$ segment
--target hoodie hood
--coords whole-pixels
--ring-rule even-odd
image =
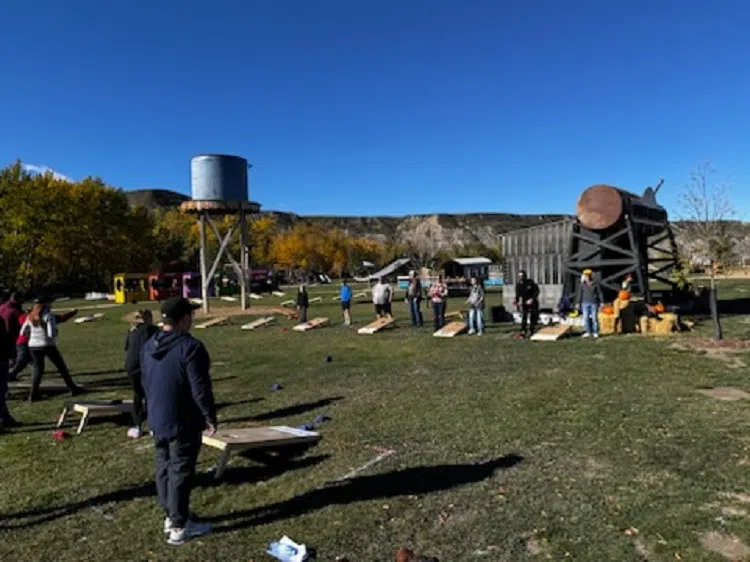
[[[151,353],[152,356],[157,359],[161,359],[167,355],[172,350],[190,337],[187,332],[159,332],[154,338],[155,346]]]

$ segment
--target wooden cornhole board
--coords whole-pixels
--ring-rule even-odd
[[[395,318],[380,318],[369,324],[359,329],[357,333],[360,334],[365,334],[369,335],[374,334],[382,330],[395,324]]]
[[[280,291],[274,291],[272,294],[275,296],[280,297],[284,297],[285,295],[286,294]]]
[[[275,460],[293,458],[306,450],[320,441],[321,437],[319,433],[285,426],[245,428],[220,430],[213,436],[203,435],[202,441],[204,445],[216,448],[223,451],[215,470],[214,477],[218,480],[223,474],[231,454],[252,450],[258,453],[252,456],[263,462],[271,462]]]
[[[531,336],[530,341],[556,341],[568,335],[572,329],[572,326],[568,325],[557,325],[543,328]]]
[[[64,423],[67,415],[70,411],[82,414],[77,430],[77,434],[81,434],[87,423],[91,415],[117,414],[121,414],[125,413],[133,415],[133,400],[87,400],[85,401],[69,401],[65,402],[63,410],[58,419],[57,426],[59,429]]]
[[[365,292],[360,292],[353,295],[353,298],[365,298],[367,297],[367,293]]]
[[[97,313],[92,315],[79,317],[74,320],[74,323],[79,324],[91,322],[99,319],[103,317],[105,315],[102,313]]]
[[[228,319],[227,317],[218,317],[197,325],[194,327],[197,329],[204,329],[215,326],[221,325],[227,323]]]
[[[281,303],[281,306],[294,306],[296,305],[296,301],[292,299],[288,300],[287,300]]]
[[[261,327],[265,326],[273,322],[276,319],[272,316],[268,316],[270,317],[266,317],[258,319],[246,324],[241,327],[242,330],[254,330]]]
[[[262,296],[255,293],[250,293],[250,298],[254,300],[260,300],[264,298]]]
[[[310,305],[311,304],[316,303],[322,303],[323,300],[322,297],[315,297],[309,300]]]
[[[299,324],[293,327],[293,331],[305,332],[319,327],[327,324],[329,320],[326,318],[319,317],[321,318],[315,318],[305,323]]]
[[[466,323],[464,322],[455,321],[448,324],[439,330],[434,332],[433,336],[436,337],[451,338],[461,334],[468,330]]]

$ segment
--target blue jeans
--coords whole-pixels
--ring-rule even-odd
[[[434,327],[436,331],[440,330],[445,324],[445,310],[444,303],[440,302],[440,303],[433,302]]]
[[[479,333],[484,333],[484,309],[479,309],[471,308],[469,311],[469,330]]]
[[[586,303],[582,303],[582,308],[585,332],[589,334],[598,335],[599,330],[598,319],[598,304],[594,303]]]
[[[421,301],[417,299],[413,299],[408,301],[410,312],[412,326],[417,326],[422,327],[424,323],[423,315],[421,311]]]

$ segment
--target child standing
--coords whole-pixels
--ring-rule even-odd
[[[144,310],[136,313],[136,322],[130,329],[127,335],[125,346],[126,357],[125,366],[133,388],[133,415],[134,427],[129,429],[127,435],[132,438],[137,438],[141,436],[143,422],[146,416],[145,395],[142,383],[142,377],[140,357],[141,351],[146,342],[159,331],[157,327],[153,325],[153,318],[150,310]]]

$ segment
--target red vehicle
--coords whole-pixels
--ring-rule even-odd
[[[149,300],[159,301],[174,297],[182,296],[182,273],[153,273],[149,275]]]

